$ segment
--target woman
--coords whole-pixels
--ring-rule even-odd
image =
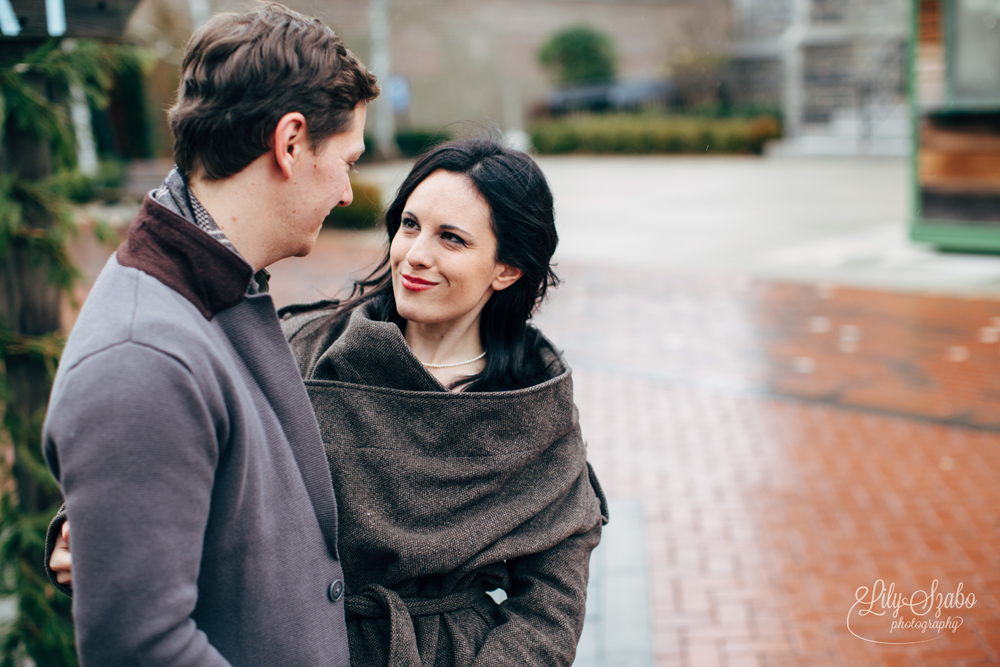
[[[540,170],[529,157],[485,138],[445,143],[419,159],[386,212],[389,251],[371,277],[357,284],[350,300],[291,307],[282,311],[283,324],[311,397],[325,441],[340,512],[338,530],[347,589],[348,634],[353,665],[571,665],[582,626],[589,557],[608,515],[600,488],[587,463],[573,403],[570,373],[556,350],[527,321],[556,279],[549,264],[556,245],[551,194]],[[499,605],[485,592],[503,589],[507,599]]]

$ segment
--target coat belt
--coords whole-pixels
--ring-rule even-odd
[[[485,589],[477,587],[462,590],[440,598],[409,597],[404,599],[394,591],[378,584],[368,584],[356,593],[345,596],[345,610],[347,618],[364,618],[371,619],[388,618],[390,622],[390,665],[420,667],[420,661],[412,618],[442,614],[472,607],[486,596]]]

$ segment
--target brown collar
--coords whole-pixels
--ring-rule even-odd
[[[118,264],[146,272],[189,300],[205,318],[210,320],[218,313],[240,302],[246,295],[254,271],[249,264],[195,225],[157,203],[147,195],[139,212],[130,225],[128,239],[117,250]]]

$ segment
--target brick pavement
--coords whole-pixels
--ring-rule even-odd
[[[656,656],[658,666],[829,665],[1000,665],[1000,491],[1000,433],[997,428],[999,346],[994,339],[1000,302],[906,295],[838,288],[754,283],[739,277],[703,277],[565,266],[563,286],[539,319],[546,332],[563,347],[576,371],[578,404],[593,463],[611,497],[640,499],[645,509]],[[906,596],[939,580],[942,593],[962,587],[977,597],[973,609],[945,610],[942,617],[961,615],[965,625],[924,644],[878,645],[853,636],[846,625],[858,589],[881,578]],[[850,626],[860,636],[877,641],[919,641],[929,635],[890,629],[890,617],[860,616],[855,610]]]
[[[577,401],[592,460],[610,498],[642,504],[657,667],[889,666],[1000,665],[1000,373],[1000,302],[819,286],[754,282],[742,276],[677,274],[652,270],[618,270],[567,263],[560,268],[564,281],[538,318],[541,327],[564,350],[575,370]],[[323,233],[320,246],[309,258],[275,266],[274,293],[279,304],[335,293],[349,271],[362,267],[378,254],[370,238]],[[891,617],[851,613],[858,587],[873,587],[880,578],[905,596],[938,582],[942,594],[962,588],[977,599],[970,609],[945,608],[940,620],[961,615],[963,624],[953,632],[890,630]],[[933,641],[894,645],[861,640],[850,632],[875,641]]]

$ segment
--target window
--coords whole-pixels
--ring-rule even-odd
[[[1000,102],[1000,0],[956,0],[944,3],[947,10],[949,95],[952,103]]]

